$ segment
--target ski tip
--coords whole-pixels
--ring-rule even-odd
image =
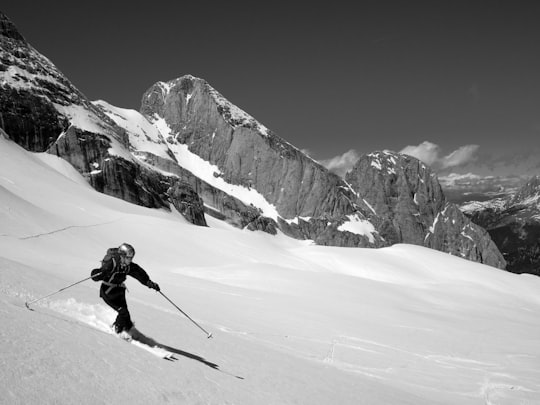
[[[26,308],[32,311],[34,310],[30,307],[28,302],[25,302],[25,304]]]
[[[208,339],[213,338],[213,337],[212,333],[209,333],[207,337]]]

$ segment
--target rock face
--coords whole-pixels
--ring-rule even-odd
[[[474,261],[490,265],[502,269],[506,269],[507,263],[495,244],[486,230],[470,221],[459,209],[454,203],[447,203],[443,211],[439,213],[435,220],[426,237],[424,246],[442,251]]]
[[[177,210],[179,212],[192,223],[202,226],[207,226],[207,225],[204,215],[203,201],[190,185],[179,181],[175,181],[168,191],[168,193],[171,201]]]
[[[330,173],[326,169],[280,138],[247,114],[228,102],[203,80],[188,75],[167,83],[159,83],[150,88],[142,98],[141,113],[152,120],[163,119],[170,129],[169,141],[187,145],[190,151],[221,170],[221,175],[226,182],[256,189],[265,199],[274,204],[282,217],[290,219],[300,216],[305,217],[315,217],[325,214],[331,215],[344,213],[349,214],[354,211],[348,200],[350,196],[342,190],[345,186],[339,177]]]
[[[65,159],[89,180],[90,184],[99,191],[141,205],[154,208],[169,208],[168,198],[169,178],[140,164],[131,154],[129,138],[126,132],[75,88],[63,74],[46,58],[29,45],[10,20],[0,11],[0,126],[11,139],[29,151],[53,153]]]
[[[382,220],[379,228],[382,236],[391,244],[405,242],[423,246],[427,232],[437,215],[444,208],[446,201],[441,188],[430,169],[417,159],[403,155],[387,152],[377,152],[361,157],[352,170],[346,174],[346,180],[356,192],[370,204],[374,211]]]
[[[472,221],[486,229],[508,263],[507,270],[517,273],[528,273],[540,275],[540,176],[532,178],[512,196],[502,201],[478,203],[474,205],[470,205],[461,208]]]
[[[7,16],[0,11],[0,36],[5,37],[3,38],[10,39],[16,41],[24,42],[25,40],[16,27]]]
[[[409,243],[428,247],[500,268],[505,268],[505,261],[485,230],[474,224],[461,213],[457,206],[447,202],[435,174],[419,160],[409,156],[388,152],[377,152],[361,157],[354,167],[346,176],[346,180],[357,193],[363,199],[371,206],[375,215],[380,218],[376,223],[379,234],[390,243]]]
[[[339,228],[353,216],[360,221],[367,221],[367,207],[353,203],[354,193],[343,180],[276,135],[242,110],[230,103],[204,80],[189,75],[166,83],[158,82],[145,93],[142,99],[141,113],[162,130],[163,135],[173,153],[181,146],[185,146],[190,154],[195,155],[216,168],[216,174],[225,184],[242,187],[248,190],[255,190],[275,211],[247,219],[257,229],[274,229],[278,227],[284,232],[295,237],[313,239],[322,244],[345,246],[381,246],[386,245],[378,235],[354,233]],[[177,156],[178,164],[183,165],[182,157]],[[302,225],[298,224],[302,217]]]

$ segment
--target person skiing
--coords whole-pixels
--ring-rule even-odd
[[[101,268],[92,270],[91,274],[93,281],[102,281],[100,289],[100,297],[112,308],[118,313],[113,326],[116,333],[120,333],[124,331],[129,332],[133,325],[127,306],[125,294],[126,287],[124,283],[128,275],[136,279],[142,284],[157,291],[161,291],[159,285],[151,280],[149,276],[144,269],[132,261],[135,254],[135,249],[129,243],[123,243],[117,248],[110,248],[102,262]]]

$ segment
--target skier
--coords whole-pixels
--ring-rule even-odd
[[[145,270],[135,263],[131,262],[136,252],[130,244],[124,243],[117,248],[110,248],[102,262],[101,268],[92,270],[91,274],[94,281],[102,281],[100,292],[100,296],[106,303],[118,313],[117,317],[113,325],[115,332],[119,334],[125,330],[128,334],[133,325],[127,305],[125,294],[126,287],[124,283],[128,274],[135,278],[142,284],[157,291],[161,291],[159,285],[151,280]]]

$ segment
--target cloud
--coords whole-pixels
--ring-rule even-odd
[[[425,140],[424,142],[417,146],[408,146],[402,149],[400,153],[415,157],[436,170],[459,166],[469,163],[476,160],[479,147],[479,145],[465,145],[460,147],[446,156],[440,157],[441,149],[438,145]]]
[[[472,161],[476,160],[476,153],[479,149],[479,145],[466,145],[459,148],[442,159],[441,164],[443,169],[451,167],[460,166],[468,163]]]
[[[330,159],[322,160],[319,162],[325,167],[332,172],[342,177],[344,177],[347,172],[352,169],[354,165],[360,157],[359,153],[352,149],[343,154]]]
[[[400,151],[400,153],[415,157],[430,166],[439,160],[440,147],[437,145],[428,141],[424,141],[424,142],[417,146],[407,146]]]
[[[441,150],[440,146],[429,141],[425,141],[416,146],[407,146],[399,152],[417,158],[429,166],[435,171],[463,165],[475,161],[477,157],[478,145],[466,145],[460,147],[446,156],[441,157]],[[342,154],[332,158],[318,161],[324,166],[332,172],[342,177],[349,171],[350,171],[361,156],[356,150],[352,149]]]

